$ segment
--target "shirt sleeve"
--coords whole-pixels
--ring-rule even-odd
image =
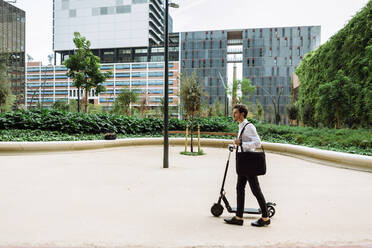
[[[252,124],[248,124],[245,129],[243,134],[242,135],[242,146],[244,151],[253,151],[257,148],[261,147],[261,141],[256,130],[255,126]]]

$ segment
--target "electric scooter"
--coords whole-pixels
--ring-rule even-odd
[[[225,195],[224,186],[228,169],[231,152],[234,150],[234,145],[230,144],[228,148],[229,150],[229,154],[226,166],[219,198],[217,203],[214,204],[211,208],[211,212],[213,216],[218,217],[223,213],[224,208],[221,203],[221,199],[224,203],[226,208],[229,213],[236,213],[237,209],[231,207]],[[271,202],[267,202],[268,213],[270,218],[274,216],[275,214],[275,210],[274,206],[276,206],[276,204]],[[243,213],[252,214],[261,214],[262,212],[260,208],[245,208]]]

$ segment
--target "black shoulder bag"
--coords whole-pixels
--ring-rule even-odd
[[[251,123],[247,123],[243,128],[239,136],[240,141],[241,152],[238,152],[238,148],[237,146],[236,153],[236,171],[238,175],[250,176],[254,176],[265,175],[266,173],[266,165],[265,154],[262,144],[261,146],[263,151],[261,152],[254,152],[248,151],[244,152],[243,150],[242,143],[242,135],[246,126]]]

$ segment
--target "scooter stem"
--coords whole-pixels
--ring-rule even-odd
[[[222,185],[220,192],[220,195],[222,195],[224,190],[224,186],[225,182],[228,169],[229,165],[230,155],[231,155],[231,151],[230,150],[229,154],[225,169],[223,180]]]

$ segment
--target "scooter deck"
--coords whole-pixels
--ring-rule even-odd
[[[260,209],[254,208],[245,208],[244,211],[244,213],[253,214],[260,214],[262,213]],[[231,213],[232,212],[236,213],[237,209],[236,208],[232,208],[232,209]]]

